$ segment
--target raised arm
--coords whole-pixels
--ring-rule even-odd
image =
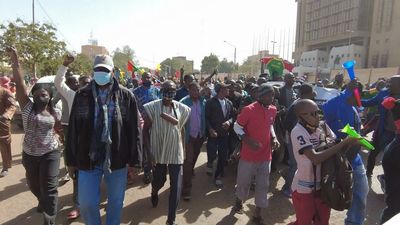
[[[68,86],[65,82],[66,78],[65,77],[69,64],[73,62],[74,60],[74,56],[70,56],[66,55],[64,59],[63,65],[59,67],[55,78],[54,81],[55,86],[58,92],[67,100],[69,109],[71,109],[75,95],[75,91],[68,87]]]
[[[358,138],[348,137],[341,142],[325,150],[320,152],[316,152],[313,147],[309,147],[303,150],[304,155],[311,160],[314,165],[317,165],[321,163],[340,151],[347,150],[348,147],[354,145],[359,145],[359,140]]]
[[[217,69],[215,69],[211,75],[210,75],[202,81],[201,80],[200,85],[202,88],[204,84],[211,80],[212,77],[218,73]]]
[[[27,89],[20,68],[20,66],[16,49],[13,47],[7,47],[6,50],[10,58],[12,67],[14,80],[16,84],[16,98],[19,103],[21,109],[23,109],[25,106],[30,100],[27,93]]]

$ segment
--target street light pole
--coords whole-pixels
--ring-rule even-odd
[[[34,25],[35,23],[35,8],[34,10],[35,7],[34,0],[32,0],[32,20]]]
[[[234,64],[236,67],[236,46],[234,49]]]
[[[236,46],[226,41],[223,42],[225,43],[233,47],[234,47],[234,64],[236,67]]]
[[[274,55],[274,51],[275,45],[277,42],[275,41],[271,41],[272,45],[273,43],[273,48],[272,55]]]
[[[349,33],[349,36],[348,47],[348,51],[349,59],[347,60],[350,60],[350,46],[351,42],[352,34],[354,31],[355,30],[347,30],[345,31]]]

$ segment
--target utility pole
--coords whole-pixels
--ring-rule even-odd
[[[35,35],[35,0],[32,0],[32,36]],[[33,71],[33,76],[35,80],[37,80],[36,73],[36,62],[34,58]]]
[[[234,65],[236,68],[236,46],[226,41],[223,42],[225,43],[233,47],[234,47]]]
[[[35,5],[34,4],[34,0],[32,0],[32,12],[33,20],[33,24],[35,24],[35,10],[34,9]]]

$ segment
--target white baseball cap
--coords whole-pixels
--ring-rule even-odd
[[[111,57],[112,56],[106,55],[96,55],[95,59],[94,60],[94,66],[93,68],[103,67],[109,70],[109,71],[113,71],[114,66],[113,61]]]

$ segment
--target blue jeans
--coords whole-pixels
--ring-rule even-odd
[[[79,170],[78,183],[78,197],[80,206],[80,210],[86,225],[101,225],[100,210],[100,184],[104,175],[104,177],[107,188],[107,204],[106,213],[107,211],[106,222],[107,225],[119,225],[121,216],[127,180],[127,168],[124,168],[112,171],[112,173],[103,170],[102,167],[96,167],[92,170]]]
[[[360,225],[364,222],[366,215],[366,209],[367,197],[369,190],[368,182],[365,169],[363,164],[353,169],[353,195],[352,204],[350,208],[347,213],[347,217],[345,220],[345,225]]]
[[[290,139],[288,144],[287,142],[287,147],[289,155],[289,170],[287,175],[285,178],[285,183],[283,187],[282,188],[283,191],[290,191],[291,193],[291,187],[294,176],[297,170],[297,163],[295,159],[293,151],[293,147],[291,142]]]
[[[224,137],[220,137],[212,138],[214,137],[209,137],[207,143],[207,156],[208,160],[207,165],[208,167],[212,167],[212,165],[218,154],[218,157],[217,168],[215,172],[214,178],[216,179],[220,177],[223,172],[225,166],[227,161],[229,144],[228,145],[229,137],[230,136],[222,136]]]

